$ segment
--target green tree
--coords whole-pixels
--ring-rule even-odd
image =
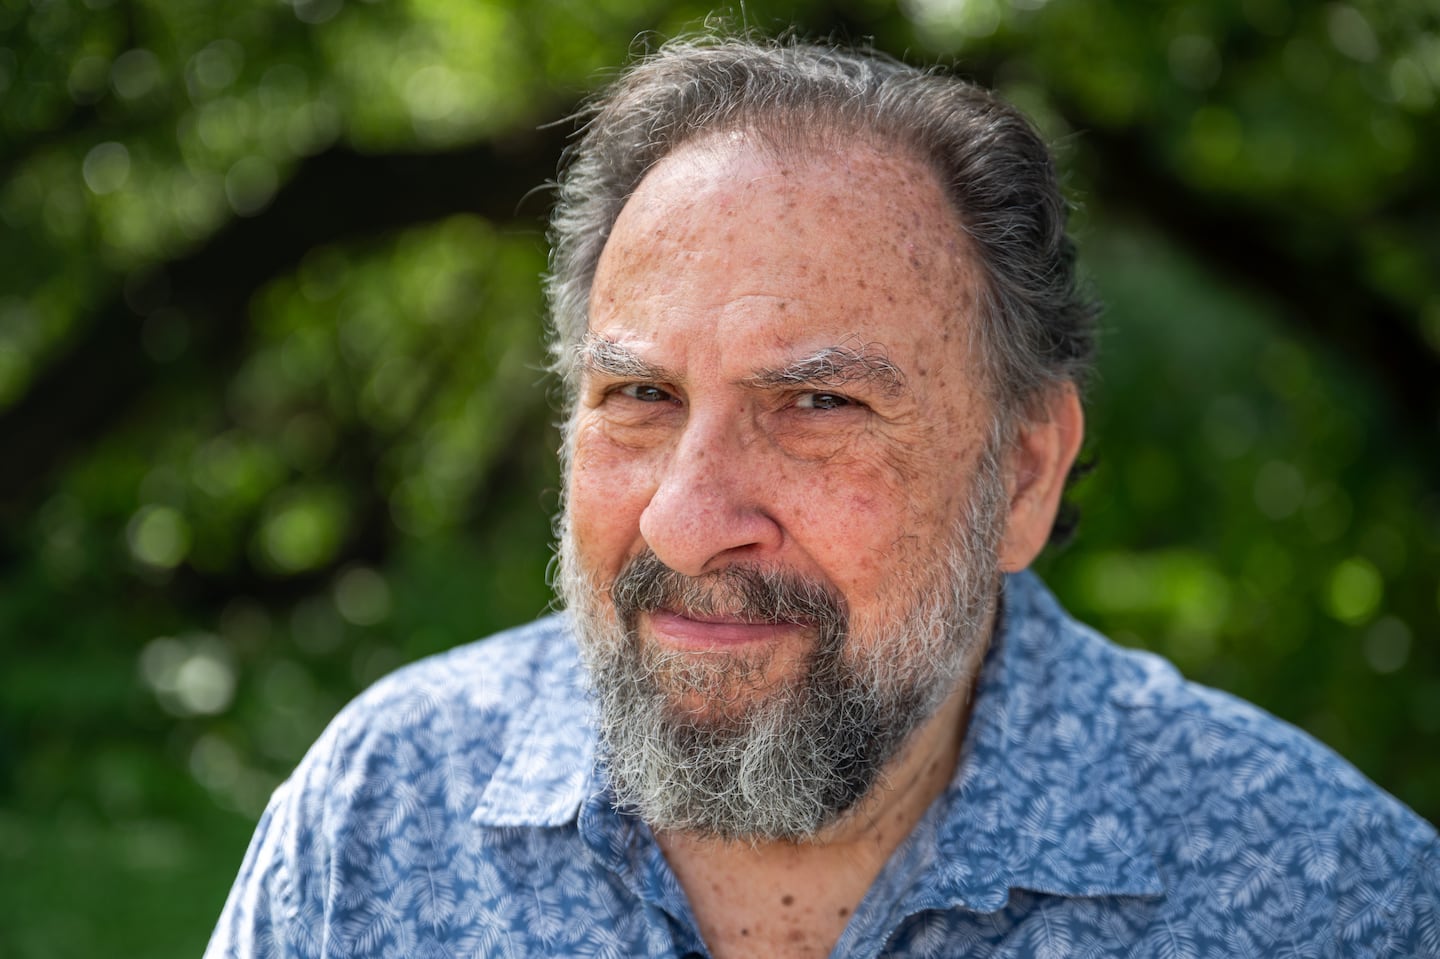
[[[273,5],[142,0],[0,0],[0,683],[0,955],[193,955],[199,953],[265,797],[348,696],[393,666],[543,612],[556,443],[539,345],[545,192],[570,128],[554,124],[631,52],[698,21],[708,10],[695,3],[474,0],[301,0]],[[1044,567],[1071,608],[1122,641],[1158,649],[1195,677],[1250,698],[1319,735],[1432,820],[1440,819],[1440,583],[1440,293],[1440,198],[1427,160],[1437,155],[1438,14],[1422,2],[1015,0],[837,0],[746,4],[751,26],[858,39],[984,80],[1025,107],[1061,149],[1088,271],[1110,309],[1090,413],[1094,473],[1080,485],[1081,538]]]

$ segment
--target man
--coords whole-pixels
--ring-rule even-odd
[[[568,387],[558,585],[568,613],[419,664],[388,678],[345,710],[270,804],[211,943],[209,956],[1440,956],[1440,854],[1435,831],[1319,745],[1251,707],[1187,683],[1159,659],[1114,647],[1068,619],[1026,569],[1048,539],[1083,430],[1078,388],[1091,352],[1092,311],[1077,292],[1062,203],[1046,148],[1015,110],[968,84],[872,56],[803,45],[713,40],[672,44],[629,70],[599,102],[562,178],[553,228],[553,365]]]

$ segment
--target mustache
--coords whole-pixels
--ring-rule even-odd
[[[842,596],[829,584],[782,570],[749,566],[731,566],[693,578],[669,568],[648,548],[628,562],[610,588],[611,598],[622,622],[633,626],[637,614],[662,610],[698,618],[723,617],[756,624],[790,624],[816,628],[824,634],[844,634],[847,622],[847,606]]]

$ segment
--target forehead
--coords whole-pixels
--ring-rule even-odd
[[[821,149],[775,151],[740,133],[714,135],[682,146],[651,170],[623,209],[601,254],[590,304],[590,330],[616,339],[687,326],[706,331],[761,332],[779,348],[816,348],[841,339],[881,343],[888,351],[932,349],[941,341],[968,340],[976,276],[967,238],[932,169],[914,158],[859,143]]]

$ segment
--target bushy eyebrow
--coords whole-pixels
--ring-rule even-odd
[[[904,376],[879,344],[872,344],[859,348],[840,345],[824,347],[777,368],[760,369],[744,379],[743,385],[760,390],[807,388],[814,389],[836,389],[859,383],[892,397],[905,392]],[[678,382],[678,377],[669,369],[643,359],[628,347],[602,336],[592,333],[586,335],[577,349],[577,365],[583,371],[608,377],[666,383]]]
[[[675,382],[672,372],[663,367],[641,359],[633,350],[605,337],[591,333],[585,335],[577,349],[577,366],[582,371],[622,379],[633,379],[657,382]]]
[[[871,343],[859,348],[844,346],[825,347],[778,368],[761,370],[746,378],[746,384],[758,389],[797,388],[839,388],[859,383],[892,397],[905,392],[904,377],[899,368],[890,360],[880,345]]]

